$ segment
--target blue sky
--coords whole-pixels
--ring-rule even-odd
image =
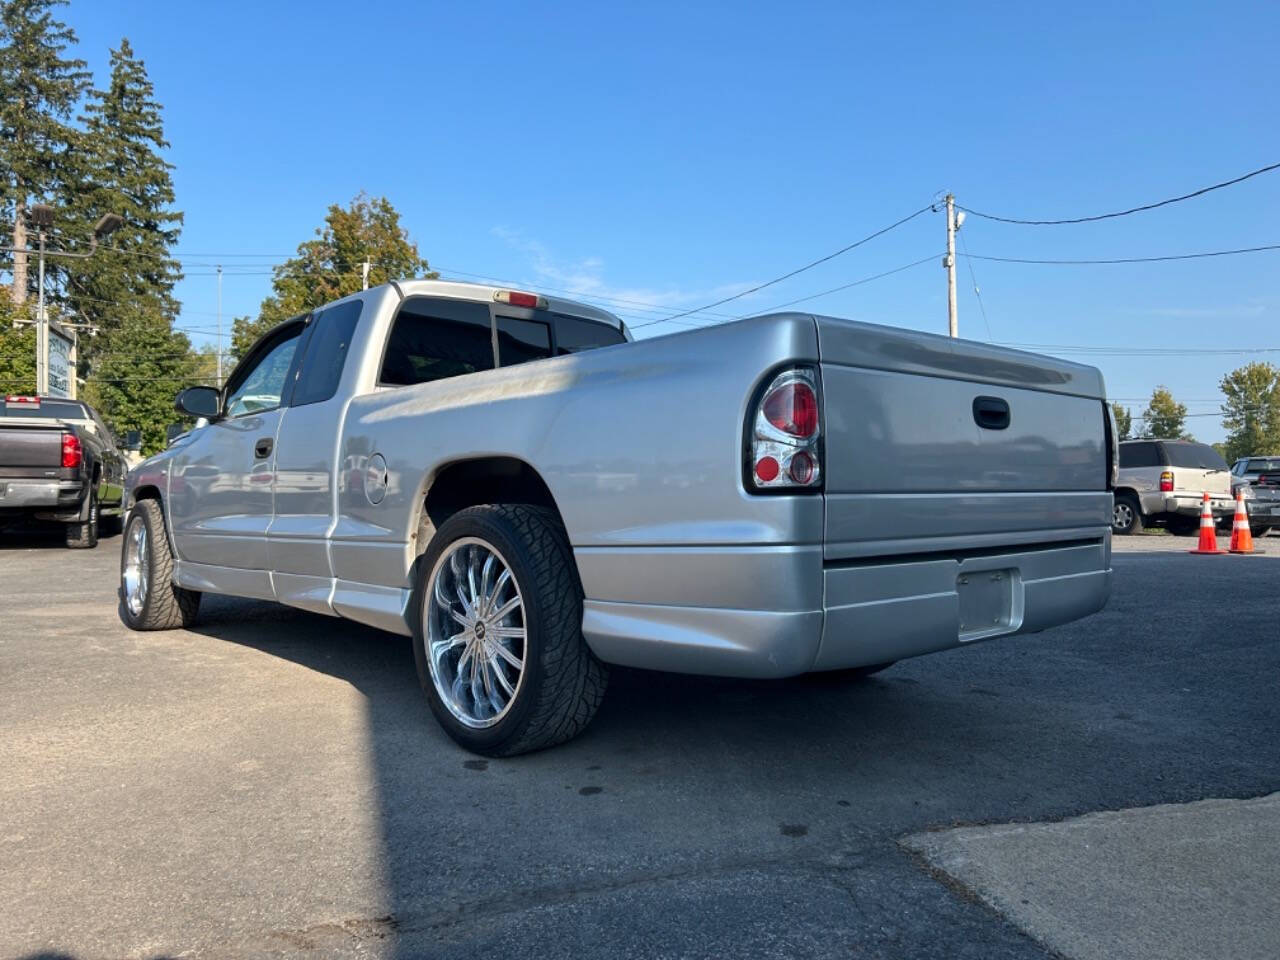
[[[226,3],[219,5],[74,0],[64,15],[80,34],[82,54],[103,78],[109,49],[126,35],[147,65],[165,114],[184,233],[183,324],[200,343],[214,324],[216,290],[211,263],[224,263],[224,316],[254,312],[269,288],[269,266],[310,237],[330,202],[347,202],[361,190],[390,197],[431,264],[447,275],[477,274],[653,305],[614,304],[632,325],[705,303],[779,275],[885,226],[951,189],[963,206],[1017,218],[1060,218],[1103,212],[1175,195],[1280,160],[1280,5],[1264,3],[1051,4],[626,4]],[[982,317],[965,260],[960,260],[960,330],[973,339],[1128,350],[1255,350],[1250,354],[1097,355],[1113,397],[1142,398],[1163,382],[1197,414],[1215,412],[1219,377],[1249,359],[1280,360],[1280,252],[1166,264],[1071,267],[972,262],[987,314]],[[1280,242],[1280,171],[1199,199],[1124,219],[1083,226],[1023,227],[970,219],[961,234],[971,253],[1037,258],[1124,257],[1203,251]],[[943,252],[942,215],[926,214],[880,239],[765,291],[715,310],[729,316],[758,311]],[[807,303],[804,309],[938,332],[946,330],[945,272],[938,260]],[[1187,423],[1202,440],[1222,439],[1216,416],[1198,416]]]

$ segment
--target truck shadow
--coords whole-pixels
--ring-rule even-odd
[[[615,871],[632,861],[678,866],[733,855],[822,857],[877,836],[884,842],[907,831],[960,822],[1053,818],[1094,809],[1193,799],[1215,769],[1241,770],[1216,747],[1224,727],[1242,728],[1229,716],[1190,716],[1162,670],[1181,648],[1166,637],[1166,651],[1115,647],[1116,621],[1104,638],[1100,618],[1040,636],[1018,638],[904,663],[861,683],[840,675],[814,675],[779,681],[726,680],[614,669],[605,703],[584,736],[550,751],[504,760],[483,760],[461,750],[436,726],[417,681],[410,640],[351,623],[251,601],[209,596],[194,632],[267,653],[340,679],[361,691],[368,703],[368,751],[379,799],[389,936],[430,936],[465,922],[466,905],[519,902],[518,891],[574,870]],[[1200,696],[1224,696],[1253,654],[1224,659]],[[1261,790],[1280,764],[1261,764],[1240,779],[1240,791]],[[1125,602],[1102,615],[1119,622],[1133,612]],[[1145,629],[1160,630],[1160,614],[1145,613]]]

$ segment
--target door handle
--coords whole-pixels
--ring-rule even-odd
[[[256,440],[254,451],[256,460],[263,460],[269,457],[273,448],[273,438],[269,437],[266,437]]]
[[[998,397],[980,396],[974,399],[972,407],[974,419],[977,425],[985,429],[998,430],[1006,429],[1010,424],[1010,410],[1008,402]]]

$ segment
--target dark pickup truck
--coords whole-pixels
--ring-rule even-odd
[[[49,520],[65,524],[67,547],[89,549],[97,545],[100,520],[117,529],[120,523],[123,493],[128,463],[112,435],[92,408],[77,400],[8,395],[0,409],[0,522],[24,519]]]

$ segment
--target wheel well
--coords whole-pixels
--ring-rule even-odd
[[[1139,507],[1141,507],[1140,499],[1134,489],[1130,488],[1121,487],[1115,489],[1114,492],[1115,497],[1128,496],[1139,502]]]
[[[157,487],[150,485],[140,486],[133,491],[133,500],[135,503],[141,500],[150,499],[161,500],[161,494]]]
[[[426,492],[417,530],[417,551],[424,552],[436,530],[452,515],[467,507],[490,503],[520,503],[549,507],[560,519],[560,512],[548,487],[536,470],[524,461],[511,457],[486,457],[452,463],[441,469],[430,482]]]

